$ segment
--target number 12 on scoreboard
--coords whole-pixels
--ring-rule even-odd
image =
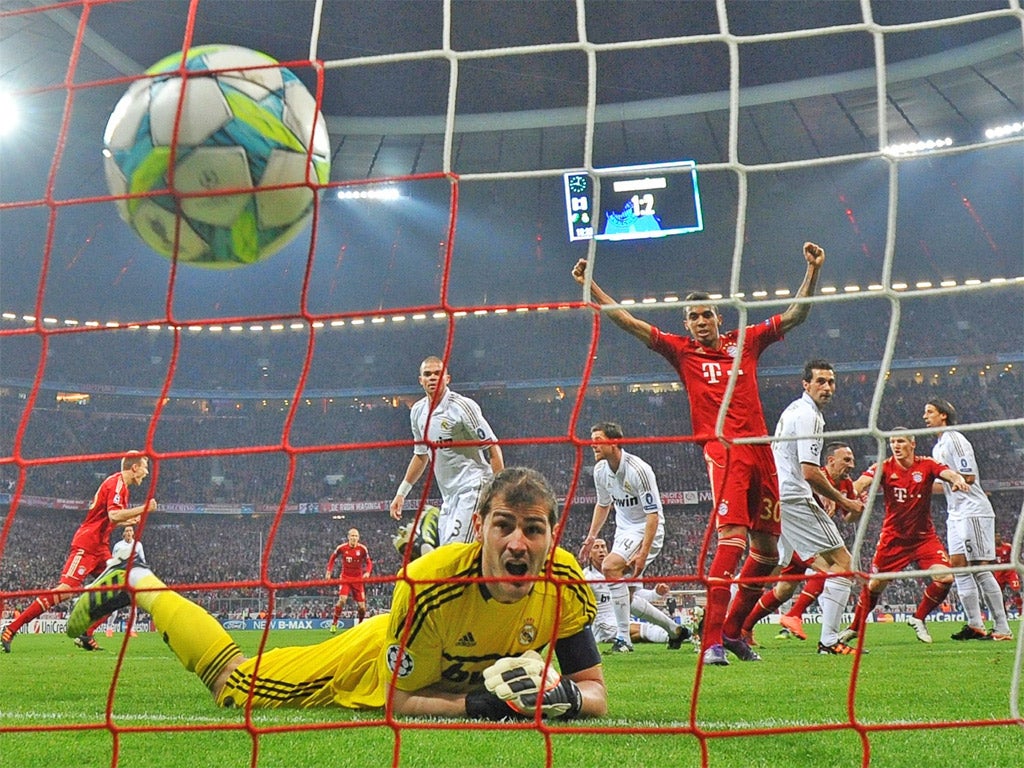
[[[694,161],[679,162],[596,169],[602,179],[601,211],[594,210],[594,181],[586,171],[569,171],[563,177],[569,240],[630,240],[651,238],[702,231],[703,222],[696,168]]]

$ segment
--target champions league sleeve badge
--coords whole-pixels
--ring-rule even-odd
[[[413,672],[414,666],[414,662],[412,656],[407,648],[403,650],[398,644],[393,644],[388,647],[386,655],[386,662],[390,671],[395,672],[398,666],[397,677],[402,678],[409,676]],[[401,654],[401,662],[398,661]]]

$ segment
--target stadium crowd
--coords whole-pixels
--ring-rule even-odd
[[[385,510],[409,451],[407,404],[398,398],[365,398],[360,402],[319,403],[296,408],[289,432],[290,453],[282,449],[283,411],[270,407],[198,412],[189,403],[167,404],[155,431],[154,448],[174,456],[157,460],[150,479],[162,508],[189,510],[150,514],[141,532],[148,553],[169,583],[186,585],[212,610],[233,615],[265,611],[267,587],[275,587],[277,615],[329,615],[335,588],[320,581],[327,557],[351,525],[359,528],[376,564],[368,591],[370,611],[382,609],[391,597],[389,580],[402,563],[391,543],[394,527]],[[549,389],[471,389],[503,442],[508,463],[532,465],[547,473],[558,493],[566,496],[576,480],[575,495],[561,534],[566,547],[575,551],[585,534],[592,503],[592,460],[584,434],[592,422],[611,416],[623,422],[631,449],[654,465],[663,495],[708,491],[702,454],[690,437],[684,393],[674,388],[595,387],[582,401],[573,438],[569,434],[575,404],[571,391],[553,395]],[[69,507],[89,500],[99,478],[111,472],[112,459],[83,461],[79,458],[144,445],[150,422],[144,399],[119,398],[122,408],[101,410],[100,403],[36,407],[21,439],[23,458],[64,457],[63,461],[30,465],[25,469],[21,496],[64,500]],[[877,425],[920,427],[923,403],[935,393],[961,404],[965,423],[994,420],[1022,412],[1020,376],[1012,371],[998,371],[987,378],[952,374],[890,379],[882,395]],[[42,509],[20,503],[0,548],[0,591],[26,591],[45,587],[59,569],[66,544],[82,513],[75,509]],[[1024,464],[1018,434],[1009,428],[970,431],[985,482],[997,512],[997,530],[1010,537],[1021,511]],[[679,579],[678,588],[699,588],[698,557],[707,535],[708,503],[666,504],[666,547],[647,576]],[[871,374],[841,374],[839,393],[827,417],[830,431],[866,428],[875,384]],[[792,376],[766,377],[760,390],[771,422],[793,396]],[[0,410],[4,455],[12,456],[20,412],[9,399]],[[870,436],[851,438],[860,471],[876,458],[880,444]],[[899,581],[885,593],[891,605],[914,603],[917,584]],[[881,518],[880,507],[870,518],[859,562],[869,563]],[[366,502],[369,511],[317,512],[323,502]],[[14,491],[20,479],[15,464],[0,464],[1,490]],[[197,506],[219,504],[234,514],[193,514]],[[936,501],[935,522],[944,536],[943,501]],[[922,435],[917,452],[930,452],[932,439]],[[22,601],[9,598],[8,610]],[[852,546],[854,529],[845,531]]]

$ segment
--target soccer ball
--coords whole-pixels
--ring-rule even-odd
[[[325,122],[308,90],[293,73],[263,53],[231,45],[208,45],[190,49],[184,58],[185,77],[181,76],[182,53],[171,54],[147,69],[148,77],[134,82],[112,111],[103,136],[107,184],[112,195],[134,195],[115,201],[120,215],[143,240],[161,255],[208,267],[234,267],[259,261],[278,251],[302,230],[312,213],[315,188],[330,179],[330,144]],[[261,191],[267,187],[287,184],[302,186]],[[137,196],[161,191],[165,194]]]

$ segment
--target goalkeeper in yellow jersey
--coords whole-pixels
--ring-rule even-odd
[[[603,717],[608,709],[600,655],[589,627],[595,615],[595,599],[572,554],[553,545],[553,528],[557,520],[557,502],[547,481],[535,470],[515,467],[501,471],[484,490],[474,519],[476,542],[442,547],[410,564],[396,580],[390,613],[373,617],[346,632],[317,645],[272,649],[247,660],[217,620],[199,606],[172,591],[146,567],[109,568],[74,605],[67,624],[71,635],[134,599],[147,612],[185,668],[197,674],[221,706],[306,707],[337,705],[352,708],[388,708],[396,715],[480,718],[484,719]]]

